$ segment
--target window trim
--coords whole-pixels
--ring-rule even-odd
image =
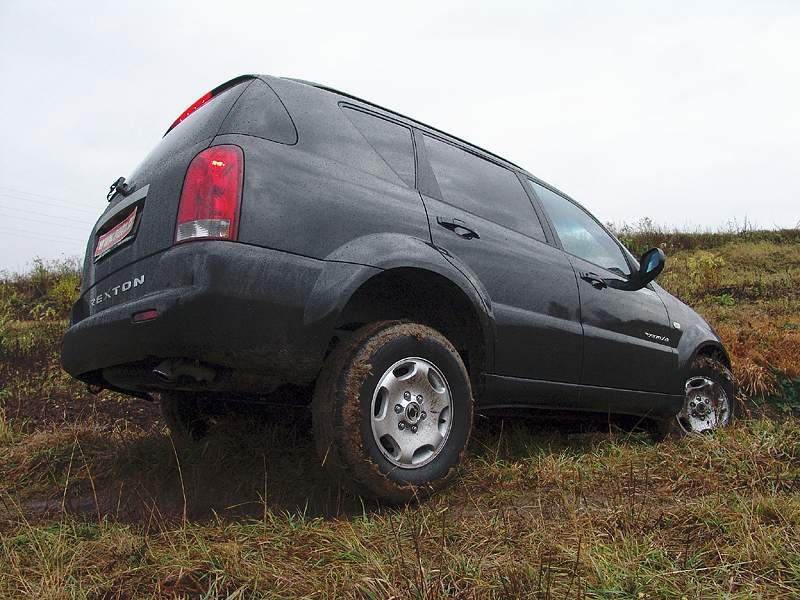
[[[419,183],[418,188],[421,194],[440,201],[445,202],[440,189],[428,157],[426,148],[423,137],[425,132],[413,127],[413,132],[418,163]]]
[[[533,192],[533,187],[527,183],[529,176],[523,171],[515,171],[520,183],[528,196],[530,202],[545,234],[546,241],[549,245],[562,250],[560,242],[545,210],[538,197]]]
[[[616,237],[589,211],[579,203],[558,190],[552,186],[530,175],[526,174],[524,177],[528,180],[528,186],[541,206],[550,227],[557,242],[557,247],[566,254],[593,265],[607,273],[624,281],[628,281],[631,275],[635,273],[638,267],[631,262],[629,254]],[[610,270],[606,267],[585,258],[572,253],[565,249],[556,229],[549,214],[545,208],[535,188],[534,183],[540,185],[573,205],[587,215],[599,226],[601,230],[607,234],[618,248],[625,262],[629,266],[630,274],[622,276]]]

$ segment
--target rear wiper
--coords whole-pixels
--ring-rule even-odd
[[[126,183],[124,177],[119,177],[110,187],[107,196],[107,200],[109,203],[118,192],[124,196],[129,195],[132,190],[130,185]]]

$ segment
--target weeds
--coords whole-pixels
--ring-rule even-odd
[[[798,231],[757,232],[745,224],[720,233],[665,232],[648,223],[620,233],[636,251],[662,244],[670,255],[660,283],[693,306],[716,328],[729,350],[740,386],[763,416],[711,437],[652,445],[642,436],[605,423],[592,425],[545,421],[479,422],[459,486],[422,503],[392,509],[348,496],[320,473],[306,417],[263,422],[251,417],[221,423],[201,445],[176,444],[163,430],[154,406],[105,392],[95,397],[60,371],[56,353],[78,279],[74,265],[36,263],[31,274],[4,277],[0,289],[0,597],[75,598],[104,597],[287,598],[707,598],[800,597],[800,421],[795,416],[800,399],[800,268]]]
[[[247,518],[225,509],[206,519],[183,518],[177,488],[165,497],[156,486],[146,496],[151,509],[129,524],[106,510],[99,522],[69,512],[53,522],[32,516],[23,496],[5,516],[0,536],[0,561],[7,575],[0,577],[0,596],[36,592],[38,596],[108,595],[121,586],[135,595],[282,597],[548,598],[633,596],[662,597],[778,596],[800,587],[800,507],[797,464],[800,457],[800,431],[797,422],[757,421],[713,438],[657,444],[617,441],[604,434],[582,434],[573,440],[515,422],[509,443],[501,443],[495,459],[483,460],[480,451],[468,459],[461,485],[422,504],[390,509],[369,505],[332,519],[309,515],[302,502],[281,508],[280,498],[294,487],[309,495],[314,485],[292,478],[291,460],[270,460],[273,504]],[[78,434],[88,468],[73,469],[76,490],[94,473],[109,482],[125,481],[132,496],[143,492],[134,475],[112,460],[129,445],[124,435],[97,445],[89,431]],[[203,476],[203,472],[222,473],[223,453],[214,451],[191,468],[181,455],[188,504],[208,500],[196,481],[217,479],[216,493],[236,481],[252,492],[263,483],[248,461],[224,478]],[[162,467],[178,479],[177,462],[166,453]],[[57,462],[68,470],[71,445],[64,443]],[[479,439],[497,448],[494,431],[478,430]],[[221,430],[207,444],[228,446],[231,442]],[[310,441],[297,450],[313,454]],[[274,427],[253,434],[277,435]],[[281,436],[292,436],[288,423]]]
[[[4,409],[0,406],[0,444],[8,444],[12,442],[14,438],[13,431],[11,426],[6,416]]]
[[[758,230],[745,220],[742,224],[734,221],[716,231],[703,230],[689,231],[663,227],[658,225],[647,217],[634,224],[622,224],[608,223],[609,227],[634,255],[639,256],[651,247],[660,247],[666,252],[705,250],[712,251],[718,247],[737,242],[748,243],[768,242],[774,244],[790,246],[800,242],[800,228],[777,230]]]

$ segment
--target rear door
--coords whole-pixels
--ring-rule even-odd
[[[428,214],[433,242],[455,266],[477,278],[490,298],[495,324],[495,374],[513,378],[578,384],[581,355],[581,329],[579,321],[579,300],[575,278],[566,256],[547,242],[545,232],[521,181],[512,170],[472,150],[431,134],[417,132],[420,185]],[[562,389],[566,397],[577,393],[577,389],[568,386]],[[532,396],[529,403],[538,403]]]
[[[591,215],[576,204],[538,183],[530,182],[541,202],[575,271],[580,293],[581,317],[584,333],[583,368],[580,382],[585,386],[665,393],[669,376],[677,366],[677,356],[671,344],[671,326],[665,306],[650,286],[637,291],[620,290],[608,286],[602,281],[611,279],[624,280],[631,272],[631,267],[618,243]],[[603,390],[585,389],[585,399],[590,400],[594,391],[601,399],[608,396]]]

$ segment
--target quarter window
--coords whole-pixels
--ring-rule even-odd
[[[544,233],[527,195],[516,175],[508,169],[443,141],[424,135],[427,155],[445,202],[541,241],[545,240]]]
[[[598,265],[619,275],[629,276],[630,268],[619,245],[599,224],[593,217],[572,202],[535,182],[530,181],[544,208],[551,220],[565,251],[578,257]]]
[[[415,186],[414,152],[410,128],[406,127],[374,115],[358,110],[347,107],[342,108],[344,113],[371,146],[399,178],[411,187]]]

